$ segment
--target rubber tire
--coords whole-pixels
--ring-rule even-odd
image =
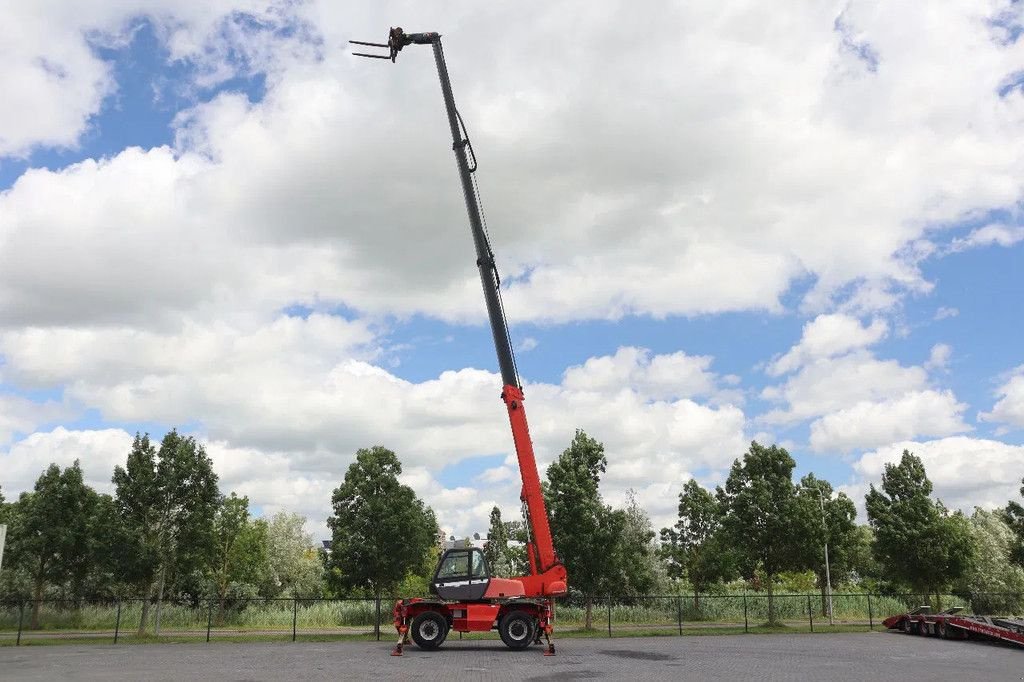
[[[914,631],[913,623],[910,619],[906,618],[900,623],[900,628],[904,633],[908,634],[912,634]]]
[[[925,636],[929,636],[928,623],[924,620],[920,620],[917,624],[917,629],[916,631],[918,635]]]
[[[949,627],[945,621],[940,621],[937,625],[938,636],[942,639],[946,640],[951,639],[949,631]]]
[[[522,650],[527,648],[534,642],[537,624],[532,615],[520,610],[508,612],[501,620],[498,628],[500,637],[507,647],[514,650]]]
[[[414,618],[410,628],[411,637],[418,647],[425,650],[436,650],[445,640],[449,631],[449,627],[446,617],[435,611],[425,611]],[[421,633],[421,627],[425,627],[428,634],[432,631],[431,624],[436,628],[434,637],[425,638]]]

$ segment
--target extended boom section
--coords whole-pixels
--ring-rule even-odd
[[[507,647],[520,650],[546,637],[548,645],[545,655],[555,654],[551,639],[554,610],[553,598],[567,593],[567,572],[556,555],[523,402],[523,394],[501,298],[499,278],[474,176],[478,164],[469,137],[456,107],[439,33],[406,33],[400,28],[391,28],[387,43],[351,41],[355,44],[388,49],[388,54],[354,53],[364,57],[395,60],[402,49],[411,43],[432,45],[472,235],[479,274],[503,384],[501,395],[507,409],[522,480],[521,499],[524,505],[529,536],[526,547],[530,575],[504,579],[491,577],[483,552],[477,548],[448,549],[442,556],[430,584],[437,599],[399,599],[394,608],[394,620],[400,637],[392,655],[401,655],[410,635],[420,648],[436,649],[452,629],[462,632],[497,630]]]

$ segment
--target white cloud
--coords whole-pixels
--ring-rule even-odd
[[[436,378],[420,382],[405,381],[371,362],[377,347],[363,324],[315,314],[306,319],[282,318],[238,328],[222,322],[208,327],[194,323],[165,335],[114,328],[88,331],[39,329],[0,335],[0,350],[8,359],[5,375],[47,386],[68,382],[67,399],[110,420],[129,423],[194,424],[208,446],[225,489],[248,495],[252,503],[270,510],[293,509],[309,516],[313,528],[322,529],[332,488],[340,481],[357,448],[380,444],[395,450],[410,471],[434,472],[470,457],[513,452],[505,410],[497,395],[501,380],[495,373],[473,369],[443,372]],[[642,501],[658,506],[654,493],[643,493],[651,479],[670,486],[693,470],[724,466],[745,449],[745,414],[731,404],[712,407],[678,396],[678,384],[660,384],[647,370],[666,368],[665,381],[699,379],[710,359],[695,359],[683,353],[656,355],[634,350],[609,358],[600,358],[569,371],[563,384],[529,383],[525,391],[540,472],[568,445],[577,426],[605,442],[610,460],[604,488],[613,498],[629,487],[639,488]],[[436,492],[442,522],[464,533],[480,523],[473,510],[497,504],[514,511],[520,480],[513,458],[479,477],[479,500],[460,512],[451,494]],[[615,379],[583,371],[629,355],[631,370]],[[422,496],[434,489],[428,480]]]
[[[649,350],[633,347],[620,347],[614,355],[590,358],[583,365],[571,367],[564,372],[563,384],[568,388],[580,391],[605,391],[628,385],[634,387],[643,397],[651,399],[666,399],[707,395],[715,391],[716,375],[709,370],[713,360],[710,356],[690,356],[682,352],[652,356]]]
[[[786,409],[775,409],[761,416],[766,423],[787,424],[843,410],[862,402],[882,402],[915,391],[922,391],[928,388],[928,374],[923,368],[915,366],[906,367],[894,360],[879,360],[867,351],[860,350],[838,358],[822,358],[809,363],[779,386],[770,386],[762,391],[762,397],[772,401],[786,403]]]
[[[0,395],[0,446],[8,444],[16,434],[29,434],[42,425],[71,417],[73,412],[68,406],[52,400],[46,400],[39,402],[15,395]]]
[[[952,307],[940,306],[936,311],[934,318],[936,321],[944,319],[957,317],[959,314],[959,309]]]
[[[972,230],[966,237],[955,239],[951,242],[949,249],[953,253],[974,248],[993,246],[1010,247],[1024,240],[1024,226],[1014,226],[999,224],[990,224],[983,227]]]
[[[934,369],[945,369],[947,366],[952,353],[952,347],[947,344],[939,343],[932,347],[929,358],[924,364],[925,369],[933,370]]]
[[[271,44],[284,42],[269,29],[281,27],[281,21],[290,14],[272,0],[169,0],[134,0],[112,3],[101,0],[80,0],[70,12],[62,2],[41,0],[29,3],[9,3],[5,8],[5,28],[0,45],[0,56],[5,66],[0,78],[0,88],[4,93],[6,106],[0,109],[0,156],[25,156],[35,147],[75,147],[102,105],[117,89],[110,63],[99,58],[97,47],[125,48],[141,20],[147,20],[169,48],[169,59],[197,66],[197,82],[209,85],[242,72],[272,68],[273,61]],[[242,17],[259,19],[247,23]]]
[[[0,196],[0,341],[5,385],[63,387],[67,401],[121,421],[199,422],[229,479],[266,505],[322,505],[356,449],[386,439],[411,469],[433,476],[441,464],[510,449],[496,375],[469,367],[410,383],[383,369],[375,328],[384,313],[477,323],[483,318],[478,283],[429,51],[410,48],[392,68],[351,58],[344,40],[377,36],[390,22],[381,7],[358,13],[335,2],[287,5],[323,34],[318,46],[291,37],[278,46],[223,22],[230,8],[269,17],[283,8],[263,3],[186,2],[170,5],[93,3],[72,14],[46,3],[21,3],[9,26],[27,25],[25,42],[11,42],[5,90],[19,103],[0,118],[0,153],[21,154],[34,145],[73,145],[112,87],[106,65],[87,55],[83,34],[98,27],[108,40],[125,39],[126,18],[146,13],[176,59],[192,60],[203,83],[221,80],[235,68],[270,71],[264,102],[228,94],[178,115],[173,148],[133,149],[61,170],[32,170]],[[782,309],[781,298],[797,279],[816,282],[800,305],[805,312],[841,311],[809,322],[801,342],[772,366],[790,377],[763,396],[782,405],[764,420],[782,425],[820,417],[824,441],[850,442],[837,414],[866,403],[899,405],[920,427],[943,431],[960,418],[953,396],[929,386],[926,369],[876,359],[864,350],[889,331],[877,313],[930,286],[918,269],[941,225],[1022,200],[1024,98],[997,95],[1005,75],[1021,70],[1020,48],[994,43],[986,18],[1004,5],[876,6],[856,0],[841,7],[809,2],[785,7],[688,3],[640,11],[631,3],[602,4],[583,13],[572,3],[532,3],[527,8],[422,2],[407,6],[408,26],[443,29],[459,103],[481,158],[480,180],[513,320],[549,321]],[[539,460],[549,462],[581,425],[609,445],[609,499],[635,485],[643,503],[670,509],[670,483],[701,469],[721,469],[745,449],[745,416],[704,357],[622,349],[567,371],[562,383],[527,386]],[[296,302],[323,313],[345,303],[358,319],[282,320],[277,312]],[[44,49],[51,64],[75,61],[57,97],[36,52]],[[973,236],[980,244],[1013,241],[1016,233],[991,230]],[[468,505],[475,510],[503,497],[483,491]],[[878,64],[867,64],[850,41],[871,48]],[[516,35],[516,41],[493,41],[496,24]],[[228,64],[226,46],[234,47],[248,65]],[[572,51],[561,47],[566,25],[575,27]],[[436,504],[459,497],[439,487]],[[9,433],[37,419],[20,417]]]
[[[53,462],[64,468],[72,465],[75,460],[79,460],[86,483],[100,492],[113,493],[113,486],[111,482],[114,466],[124,464],[131,447],[132,436],[120,429],[72,431],[60,426],[49,432],[36,432],[13,444],[7,452],[0,452],[0,481],[6,494],[31,490],[40,474]]]
[[[900,441],[865,454],[854,464],[854,469],[861,477],[861,487],[866,489],[865,483],[873,482],[878,487],[885,463],[898,463],[904,448],[921,458],[927,473],[934,486],[934,494],[948,506],[969,512],[975,505],[990,508],[1004,506],[1008,500],[1019,498],[1021,463],[1024,459],[1024,447],[991,440],[955,436],[931,441]]]
[[[517,351],[525,353],[537,348],[538,344],[537,340],[532,337],[525,337],[520,343]]]
[[[857,1],[842,10],[843,33],[835,29],[840,8],[814,3],[787,6],[786,12],[755,3],[742,9],[696,4],[638,12],[628,3],[612,4],[584,19],[572,3],[533,4],[527,26],[520,12],[485,6],[416,5],[409,19],[459,27],[446,34],[461,107],[483,162],[481,182],[497,251],[510,285],[508,308],[511,319],[554,320],[709,313],[733,310],[781,310],[780,298],[797,277],[816,277],[806,309],[822,309],[848,297],[860,310],[892,306],[906,290],[925,291],[929,286],[904,248],[932,228],[981,209],[1018,203],[1024,155],[1015,148],[1024,102],[997,94],[1004,76],[1020,69],[1019,55],[992,40],[990,27],[973,3],[950,3],[928,11],[909,5],[878,12]],[[357,15],[325,3],[292,8],[323,34],[323,43],[306,51],[296,38],[269,49],[265,37],[223,24],[227,6],[273,18],[282,8],[250,2],[145,10],[161,19],[173,57],[207,61],[214,72],[225,41],[271,73],[265,102],[225,96],[181,115],[175,152],[126,152],[105,164],[56,173],[38,172],[5,196],[3,240],[12,246],[0,285],[1,317],[35,323],[155,318],[182,310],[218,313],[281,301],[347,305],[363,311],[427,314],[453,320],[479,319],[478,286],[465,230],[451,228],[463,216],[429,53],[410,49],[392,70],[349,57],[343,40],[389,24],[381,9]],[[870,45],[880,62],[873,71],[846,44],[850,34]],[[576,50],[550,55],[566,24],[578,26]],[[134,8],[100,11],[92,21],[117,26]],[[494,45],[490,27],[501,24],[516,34],[515,44]],[[53,39],[74,42],[81,19],[67,19]],[[43,265],[55,245],[63,257],[59,277]],[[147,294],[128,301],[115,286],[124,273],[127,287]],[[144,256],[143,236],[161,245],[160,258]],[[140,279],[139,261],[161,269],[149,280]],[[55,304],[59,280],[68,303]],[[608,53],[609,40],[628,48]],[[144,316],[135,301],[151,300]],[[958,144],[934,144],[955,134]],[[928,24],[928,32],[899,28]],[[438,106],[395,106],[415,101]],[[666,28],[652,38],[650,25]]]
[[[981,421],[1000,422],[1018,428],[1024,428],[1024,365],[1015,369],[1012,375],[996,392],[999,398],[991,412],[983,412],[978,415]]]
[[[883,319],[876,319],[864,327],[856,318],[843,314],[822,314],[804,325],[800,342],[783,355],[768,365],[767,371],[770,376],[779,376],[794,370],[815,359],[834,357],[855,349],[871,346],[886,336],[888,332],[888,325]]]
[[[847,408],[830,413],[812,423],[810,427],[810,446],[817,452],[839,451],[847,452],[856,448],[871,448],[917,436],[944,436],[968,431],[972,428],[963,422],[962,415],[967,406],[958,402],[951,391],[924,390],[908,392],[897,398],[877,402],[861,401]]]

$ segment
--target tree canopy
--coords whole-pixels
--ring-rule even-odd
[[[153,446],[147,435],[136,434],[125,467],[115,466],[113,479],[116,489],[117,505],[130,543],[130,562],[124,566],[125,578],[151,594],[154,588],[158,591],[158,610],[168,575],[186,576],[208,564],[215,549],[213,522],[219,499],[217,477],[203,446],[192,437],[183,437],[173,430],[164,436],[158,449]],[[148,610],[148,600],[140,623],[140,633],[145,630]]]
[[[696,480],[690,479],[684,485],[679,497],[678,520],[674,527],[661,529],[662,553],[666,560],[669,575],[674,578],[687,578],[693,588],[695,609],[699,606],[699,593],[706,592],[715,583],[730,577],[735,569],[735,557],[724,540],[722,523],[723,513],[722,506],[710,492],[698,484]]]
[[[422,502],[411,488],[399,482],[402,467],[395,453],[381,446],[357,450],[355,461],[349,466],[342,484],[334,490],[332,501],[334,513],[327,522],[333,534],[330,556],[331,577],[336,586],[345,591],[363,589],[377,595],[393,591],[409,572],[421,567],[425,556],[434,546],[439,533],[433,511]]]
[[[802,570],[806,564],[807,553],[803,545],[812,522],[807,506],[798,500],[792,478],[795,462],[786,450],[776,445],[765,447],[753,441],[742,461],[735,459],[724,487],[717,488],[716,497],[724,512],[722,524],[726,539],[735,550],[739,568],[746,579],[753,579],[759,570],[763,572],[768,593],[769,623],[776,623],[773,593],[773,584],[778,574],[784,571]]]
[[[9,564],[23,568],[31,578],[33,585],[33,607],[30,627],[38,628],[40,603],[47,583],[67,580],[80,584],[88,572],[93,555],[90,549],[90,521],[96,502],[97,494],[84,483],[78,460],[62,471],[56,464],[51,464],[37,480],[32,492],[22,493],[12,516],[7,551]]]
[[[974,547],[968,522],[960,512],[949,514],[940,501],[931,499],[932,485],[919,458],[905,449],[898,464],[886,463],[879,490],[872,484],[866,496],[866,508],[869,522],[875,533],[874,553],[889,575],[924,595],[937,593],[964,575],[973,560]]]

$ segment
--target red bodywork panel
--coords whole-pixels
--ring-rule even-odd
[[[507,407],[522,480],[521,500],[526,503],[531,537],[527,547],[527,553],[531,575],[527,578],[539,578],[556,567],[561,568],[560,575],[553,575],[545,580],[528,580],[523,578],[527,596],[540,596],[565,593],[565,571],[555,554],[552,537],[524,407],[522,390],[515,386],[505,385],[501,395]],[[562,584],[560,592],[544,591],[554,586],[560,580]]]
[[[542,632],[550,634],[554,615],[549,600],[534,600],[528,599],[491,602],[450,602],[412,598],[397,601],[393,610],[394,623],[398,632],[404,634],[415,617],[425,611],[435,611],[444,616],[449,622],[452,630],[463,632],[484,632],[492,630],[506,613],[514,610],[527,612],[537,619],[538,626]]]
[[[491,578],[487,590],[484,595],[483,599],[513,598],[525,596],[525,588],[521,580],[517,579]]]
[[[496,624],[501,605],[497,603],[462,603],[451,606],[452,622],[452,629],[462,632],[483,632],[490,631]]]

